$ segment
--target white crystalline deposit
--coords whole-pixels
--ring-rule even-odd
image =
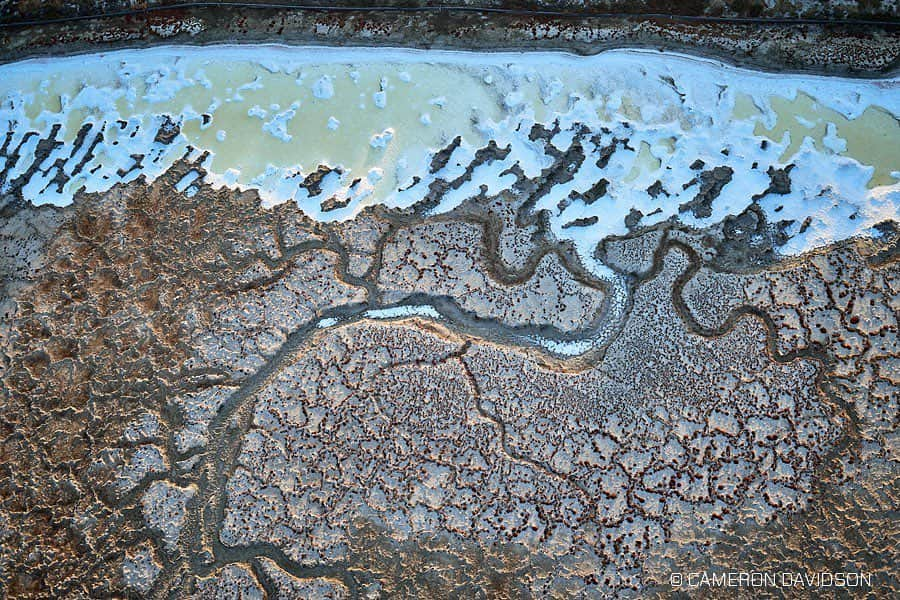
[[[181,530],[187,518],[187,504],[197,493],[196,486],[181,487],[165,481],[157,481],[150,484],[141,499],[142,510],[145,521],[149,527],[161,532],[163,542],[167,548],[174,549],[180,536]]]
[[[329,76],[321,76],[312,87],[313,95],[319,99],[329,99],[334,96],[334,88]]]
[[[372,319],[397,319],[418,316],[422,316],[439,319],[441,315],[432,306],[426,305],[421,305],[417,306],[401,306],[389,308],[366,311],[365,316]]]
[[[204,184],[259,191],[265,207],[292,200],[315,220],[344,220],[371,204],[408,207],[423,199],[434,180],[452,181],[471,170],[471,176],[440,199],[435,212],[450,210],[472,195],[493,194],[514,185],[513,165],[526,177],[537,178],[554,162],[551,156],[579,144],[585,156],[568,181],[557,183],[539,198],[534,210],[548,210],[556,237],[573,241],[591,269],[610,275],[588,258],[599,239],[626,232],[625,216],[641,213],[639,225],[651,225],[675,216],[688,225],[704,226],[741,211],[770,186],[767,168],[792,166],[789,195],[765,194],[759,202],[772,222],[789,221],[783,253],[794,254],[851,236],[871,233],[873,226],[900,213],[900,78],[861,80],[754,72],[699,58],[637,50],[612,51],[587,58],[558,53],[494,53],[264,46],[219,46],[129,50],[85,56],[24,61],[0,66],[0,124],[9,139],[0,162],[0,186],[7,189],[17,181],[26,200],[67,205],[78,191],[99,192],[141,176],[154,180],[181,157],[208,154]],[[682,209],[701,189],[697,159],[707,168],[728,167],[733,173],[704,215]],[[476,151],[492,142],[509,152],[505,158],[475,164]],[[443,167],[431,173],[433,155],[459,137],[459,144]],[[305,176],[323,166],[333,169],[312,192],[301,185]],[[603,178],[609,182],[605,194],[591,203],[578,198]],[[62,142],[39,160],[34,155],[42,138]],[[529,137],[536,122],[554,133],[549,141]],[[195,193],[192,181],[182,180],[177,187]],[[658,181],[665,193],[647,191]],[[168,127],[173,136],[156,135]],[[611,143],[616,151],[603,159]]]

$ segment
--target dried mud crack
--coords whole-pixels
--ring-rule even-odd
[[[894,168],[847,132],[877,136],[889,111],[879,108],[845,118],[797,94],[788,108],[825,120],[800,125],[811,132],[791,160],[793,121],[772,117],[734,126],[743,136],[721,149],[643,125],[641,109],[620,98],[601,128],[573,99],[544,123],[515,111],[518,87],[494,107],[503,118],[478,122],[493,137],[479,145],[448,135],[391,202],[376,202],[386,170],[334,169],[324,161],[273,177],[290,183],[290,201],[276,202],[258,177],[251,186],[215,170],[210,153],[183,141],[189,118],[92,124],[67,143],[61,131],[7,134],[0,155],[0,588],[8,597],[529,598],[678,597],[671,573],[745,571],[806,573],[856,570],[872,575],[872,597],[900,594],[897,539],[900,270],[894,182],[865,187]],[[260,103],[245,116],[287,145],[292,107]],[[343,83],[317,71],[311,85],[310,105],[329,101]],[[403,132],[379,128],[363,152],[393,160],[383,149]],[[692,92],[662,78],[671,111],[682,111]],[[563,86],[547,79],[536,98],[549,107]],[[144,139],[150,151],[126,157],[114,145]],[[35,206],[33,199],[64,196],[75,183],[71,205]],[[762,108],[735,95],[731,113],[762,114]],[[384,75],[371,101],[384,110],[391,87]],[[821,187],[822,166],[836,165],[836,180]],[[331,133],[351,124],[328,113]],[[425,98],[435,116],[447,98]],[[814,598],[817,590],[801,589],[783,595]],[[501,71],[478,71],[485,87]],[[687,590],[711,598],[718,590]]]

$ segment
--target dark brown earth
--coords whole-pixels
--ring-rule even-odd
[[[150,185],[142,179],[102,194],[82,194],[64,209],[25,205],[13,185],[0,201],[0,595],[17,598],[204,597],[344,597],[359,598],[688,597],[668,584],[671,571],[860,569],[876,578],[869,598],[900,595],[897,505],[900,500],[898,425],[900,269],[896,223],[886,222],[881,240],[851,240],[790,261],[774,253],[779,230],[751,209],[703,232],[668,223],[603,242],[595,254],[629,279],[629,311],[610,342],[583,360],[561,360],[521,341],[540,332],[567,340],[603,322],[606,291],[527,209],[543,182],[521,181],[521,193],[475,198],[451,213],[428,218],[421,213],[447,189],[438,189],[415,211],[368,210],[347,223],[318,225],[287,204],[263,211],[257,195],[202,187],[192,199],[172,190],[191,165],[179,164]],[[875,74],[894,67],[900,46],[895,28],[692,23],[677,19],[535,18],[448,13],[420,15],[176,10],[131,17],[2,29],[2,58],[153,44],[270,41],[480,48],[561,48],[584,53],[630,44],[675,48],[772,68]],[[891,3],[780,4],[778,10],[751,2],[591,4],[591,10],[676,11],[682,14],[896,19]],[[88,14],[98,3],[5,3],[3,20]],[[366,319],[364,309],[426,303],[442,318]],[[698,168],[705,194],[685,210],[703,211],[724,175]],[[770,193],[786,193],[791,174],[772,170]],[[566,177],[562,154],[544,179]],[[278,513],[272,497],[305,509]],[[160,497],[186,498],[183,508],[153,502]],[[817,591],[790,590],[785,597],[820,598]],[[141,565],[152,565],[153,578],[132,577]],[[752,491],[762,508],[741,504]],[[689,596],[719,598],[720,589]]]
[[[588,55],[610,47],[643,46],[717,56],[725,60],[770,69],[874,75],[894,69],[900,56],[897,3],[891,2],[816,2],[812,1],[778,2],[772,8],[758,0],[592,2],[585,6],[564,2],[461,2],[461,10],[429,8],[426,12],[414,11],[428,3],[390,2],[376,4],[404,10],[370,10],[376,3],[350,2],[328,3],[348,10],[312,11],[255,8],[203,7],[162,9],[172,2],[143,2],[137,8],[151,11],[85,20],[64,20],[116,11],[133,3],[119,2],[31,2],[0,1],[0,61],[23,57],[165,43],[180,44],[275,42],[296,44],[369,45],[497,50],[508,49],[559,49]],[[497,9],[527,12],[491,13],[481,9]],[[36,24],[45,19],[63,21]]]

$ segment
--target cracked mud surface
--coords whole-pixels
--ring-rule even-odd
[[[515,183],[498,193],[473,185],[475,169],[507,156],[495,143],[476,149],[455,180],[431,180],[425,197],[409,209],[367,207],[346,222],[315,222],[290,203],[264,209],[257,194],[204,185],[202,160],[183,159],[150,183],[142,176],[98,194],[78,193],[70,207],[31,206],[20,193],[29,177],[49,173],[54,139],[6,141],[0,151],[0,549],[0,595],[19,598],[681,598],[670,582],[673,571],[866,572],[874,584],[867,597],[900,596],[900,436],[899,239],[897,219],[878,224],[879,237],[847,240],[787,259],[778,253],[790,222],[768,223],[758,201],[788,195],[793,165],[758,165],[772,183],[749,207],[701,230],[671,219],[646,227],[636,209],[624,219],[628,234],[603,238],[589,257],[610,270],[607,279],[593,275],[572,245],[553,238],[547,213],[608,200],[606,178],[569,195],[544,212],[533,208],[586,161],[601,167],[629,141],[578,130],[568,151],[552,145],[556,132],[536,124],[530,134],[553,159],[536,179],[516,165],[506,171]],[[600,25],[497,18],[488,25],[474,17],[359,17],[322,14],[281,17],[286,39],[409,41],[448,47],[544,45],[594,53],[601,44],[656,43],[722,53],[751,64],[875,73],[897,62],[898,37],[808,27],[799,33],[733,25],[691,27],[660,21]],[[279,25],[266,14],[246,21],[223,10],[220,14],[172,15],[147,28],[133,22],[106,30],[105,43],[211,40]],[[691,169],[698,192],[678,212],[704,219],[737,170],[699,160]],[[98,32],[62,25],[40,29],[33,38],[5,30],[6,58],[65,43],[94,43]],[[468,188],[470,197],[448,213],[433,214],[445,195]],[[300,185],[318,196],[329,168],[320,165]],[[743,17],[761,2],[706,3]],[[20,154],[33,154],[27,174],[6,181]],[[862,3],[835,2],[833,14],[864,14]],[[431,175],[449,161],[458,139],[437,153]],[[897,11],[892,2],[869,3],[875,16]],[[804,15],[805,1],[779,4],[777,9]],[[170,123],[162,122],[154,140],[167,146]],[[815,589],[781,591],[787,597],[818,597]],[[575,231],[597,223],[575,218],[562,227]],[[646,190],[653,198],[670,193],[658,182]],[[721,597],[713,590],[691,590],[690,597]],[[323,212],[342,208],[334,198],[323,199]],[[754,589],[741,589],[734,597],[758,597]]]
[[[181,163],[150,185],[137,181],[58,209],[28,207],[8,194],[2,238],[3,297],[0,516],[0,581],[7,595],[19,597],[195,596],[201,598],[544,597],[667,596],[669,572],[690,569],[795,570],[856,567],[873,574],[880,595],[898,594],[896,528],[900,359],[897,337],[900,282],[893,230],[878,240],[850,241],[787,261],[770,257],[748,267],[729,223],[698,232],[669,222],[603,242],[597,256],[629,279],[627,309],[606,344],[585,356],[563,359],[533,341],[538,334],[567,339],[590,337],[609,317],[606,289],[580,269],[576,258],[520,210],[528,194],[476,197],[451,213],[428,217],[418,210],[368,209],[350,222],[313,223],[291,205],[261,209],[257,195],[201,188],[191,199],[171,189],[192,166]]]

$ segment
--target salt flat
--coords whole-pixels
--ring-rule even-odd
[[[753,71],[691,56],[634,49],[579,56],[553,52],[507,53],[248,45],[134,49],[0,65],[0,357],[0,586],[12,596],[540,598],[666,597],[685,590],[672,573],[863,571],[886,596],[898,593],[896,537],[900,279],[900,78],[856,79]]]

